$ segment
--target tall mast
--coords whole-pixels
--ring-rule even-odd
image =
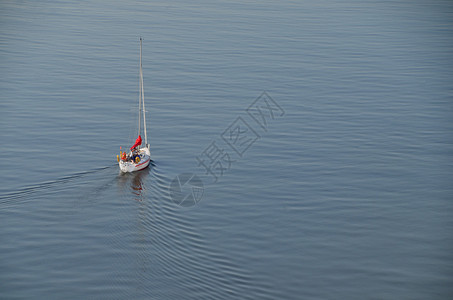
[[[146,110],[145,110],[144,91],[143,77],[142,64],[142,58],[141,60],[142,54],[142,38],[140,38],[140,72],[141,88],[142,106],[143,114],[143,118],[144,126],[143,124],[145,139],[145,147],[148,147],[147,137],[146,118],[146,114],[145,116]]]
[[[142,134],[141,133],[141,112],[142,106],[141,108],[142,98],[142,92],[141,67],[142,61],[141,63],[142,58],[141,39],[140,37],[140,51],[139,70],[139,78],[140,76],[139,83],[139,105],[138,124],[138,135]]]

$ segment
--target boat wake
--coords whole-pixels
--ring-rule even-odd
[[[38,225],[45,229],[40,231],[40,238],[35,242],[47,246],[33,248],[38,257],[42,257],[41,249],[52,254],[52,259],[44,261],[51,264],[53,268],[63,265],[69,265],[73,269],[91,267],[91,261],[86,258],[99,255],[106,259],[100,282],[93,279],[93,286],[104,287],[104,292],[110,297],[146,299],[147,298],[174,299],[181,298],[183,294],[189,299],[253,299],[249,290],[254,285],[251,274],[235,263],[233,258],[222,254],[222,250],[208,241],[200,230],[197,216],[173,203],[169,189],[171,178],[158,165],[151,161],[149,168],[131,173],[123,173],[118,170],[115,164],[69,175],[53,180],[32,185],[0,196],[0,212],[5,223],[12,224],[19,218],[23,223],[23,238],[14,241],[27,240],[34,233],[33,226]],[[78,273],[68,273],[69,279],[79,283],[86,275],[86,271]],[[44,285],[55,286],[55,283],[68,278],[52,277],[42,279]],[[68,248],[75,257],[74,260],[68,259]],[[122,285],[125,281],[131,283],[126,288]],[[184,285],[175,285],[174,282],[184,282]],[[56,235],[59,243],[53,244]],[[124,287],[113,291],[112,287]],[[41,261],[33,262],[39,265]]]
[[[23,202],[28,200],[32,200],[32,196],[40,192],[50,191],[57,187],[83,177],[116,167],[116,164],[108,166],[101,167],[86,171],[76,173],[52,180],[39,183],[28,186],[15,191],[5,193],[0,195],[0,210],[8,208],[12,206],[18,205]]]

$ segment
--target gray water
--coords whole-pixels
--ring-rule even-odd
[[[0,5],[0,154],[0,299],[451,299],[453,292],[452,224],[453,201],[453,2],[447,1],[195,1],[156,2],[114,1],[2,1]],[[149,143],[153,162],[149,169],[133,174],[120,174],[116,159],[120,147],[127,148],[135,141],[138,99],[138,37],[143,36],[143,62]],[[184,179],[185,173],[198,179],[203,188],[182,183],[181,195],[197,195],[181,204],[170,185],[175,178]],[[200,162],[214,156],[218,159],[207,170]]]

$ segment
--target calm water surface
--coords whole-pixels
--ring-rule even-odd
[[[0,182],[0,299],[451,299],[453,292],[453,202],[453,87],[453,5],[451,1],[194,1],[146,2],[2,1],[0,5],[0,151],[2,155]],[[135,174],[120,174],[115,160],[121,145],[124,149],[135,140],[138,93],[138,37],[144,37],[143,60],[148,131],[154,163],[150,168]],[[173,203],[170,182],[181,173],[196,174],[205,187],[200,202],[188,208]],[[265,91],[282,110],[272,116],[264,107],[267,123],[263,128],[246,110]],[[216,179],[198,161],[213,148],[221,153],[223,170],[213,168]],[[238,122],[252,134],[241,141],[239,154],[227,143]],[[183,194],[192,190],[185,184]]]

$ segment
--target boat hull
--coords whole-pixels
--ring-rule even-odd
[[[119,163],[120,170],[124,173],[132,172],[137,171],[144,169],[149,166],[150,160],[150,152],[148,148],[141,148],[140,151],[140,161],[137,163],[130,161],[124,161],[120,160]]]

